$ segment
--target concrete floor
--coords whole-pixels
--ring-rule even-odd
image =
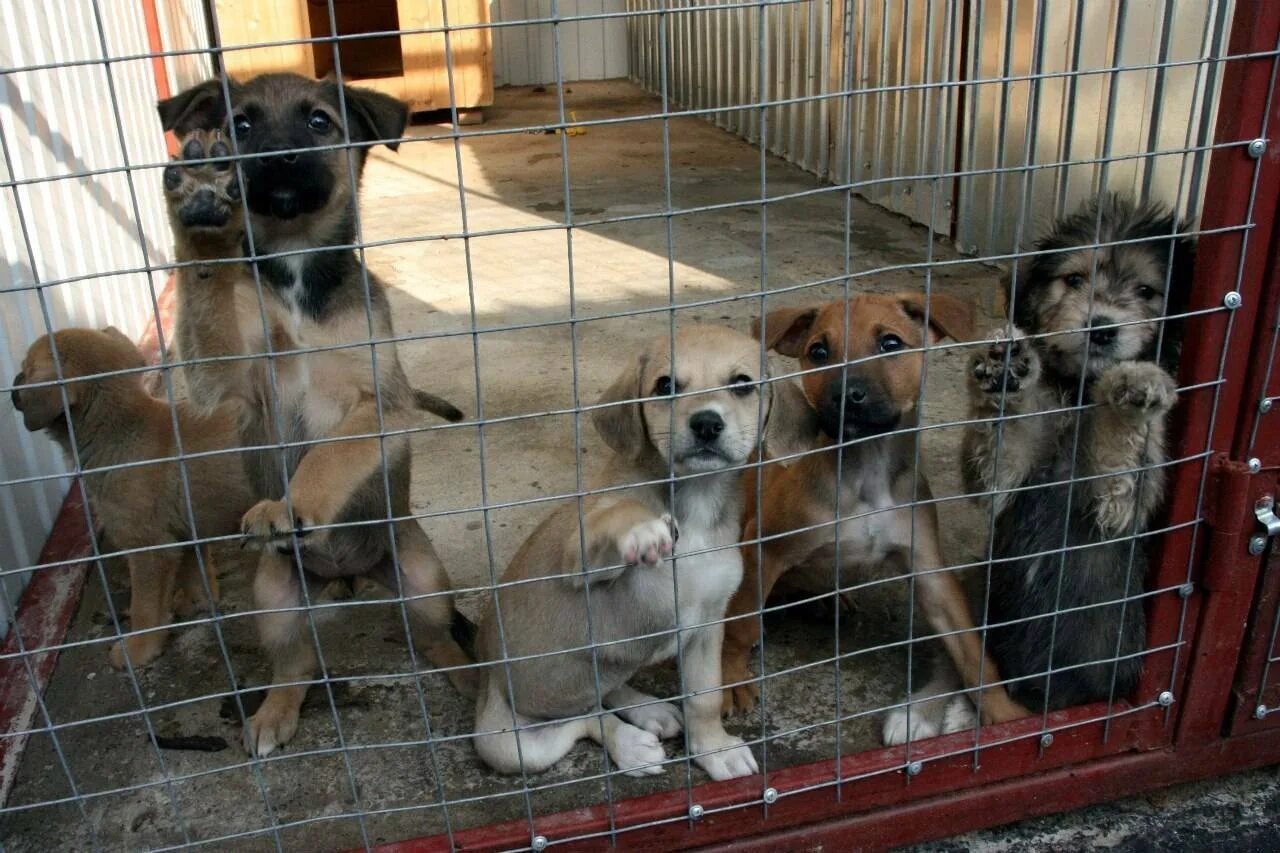
[[[365,810],[364,833],[375,843],[508,819],[596,803],[607,796],[601,770],[599,749],[581,744],[566,761],[536,779],[527,803],[519,783],[486,771],[466,740],[473,712],[439,676],[412,677],[398,609],[363,591],[353,607],[327,611],[316,620],[330,674],[355,679],[311,692],[298,735],[286,750],[257,767],[242,756],[237,710],[218,696],[232,684],[221,650],[224,641],[238,685],[260,686],[267,675],[248,621],[250,573],[237,554],[223,554],[223,622],[178,630],[168,653],[141,675],[139,687],[153,726],[162,734],[219,736],[230,746],[217,752],[156,751],[148,745],[132,685],[106,665],[110,627],[102,584],[93,574],[68,639],[102,641],[64,651],[45,700],[57,723],[106,718],[59,730],[57,747],[48,735],[32,736],[10,806],[72,797],[63,759],[85,801],[15,811],[0,821],[6,851],[98,846],[138,850],[281,825],[280,839],[293,849],[333,849],[360,845],[362,828],[356,819],[311,820]],[[465,140],[460,146],[468,230],[546,229],[405,243],[369,251],[369,266],[389,283],[397,331],[403,335],[469,331],[470,269],[478,328],[545,322],[538,328],[484,332],[476,339],[484,416],[501,417],[573,406],[569,245],[563,228],[564,200],[560,136],[515,134]],[[671,194],[675,207],[734,204],[670,220],[673,261],[668,264],[668,223],[662,218],[574,228],[571,246],[577,332],[577,373],[583,400],[593,400],[642,342],[667,330],[666,313],[598,320],[599,315],[668,304],[670,287],[681,304],[756,292],[761,287],[761,231],[759,151],[703,122],[690,119],[670,123]],[[817,665],[769,682],[768,713],[735,719],[730,728],[751,738],[767,732],[770,767],[829,757],[834,751],[836,699],[849,719],[839,731],[845,753],[879,746],[877,709],[901,698],[906,654],[900,649],[848,658],[838,683],[832,665]],[[482,499],[478,429],[473,426],[432,431],[415,437],[414,511],[455,513],[424,522],[458,589],[478,588],[503,567],[550,503],[493,510],[491,550],[476,507]],[[362,193],[366,240],[459,234],[463,229],[453,142],[428,140],[374,153]],[[656,211],[664,205],[662,124],[648,120],[607,127],[569,138],[569,188],[576,221]],[[546,416],[484,429],[487,497],[490,504],[553,495],[574,489],[573,420],[568,416]],[[844,264],[844,198],[830,191],[768,206],[766,279],[770,289],[837,276]],[[402,343],[399,351],[412,380],[477,413],[472,336],[459,335]],[[922,262],[929,251],[924,231],[867,204],[853,204],[854,270]],[[846,652],[906,638],[903,584],[871,588],[842,620],[838,647]],[[813,609],[770,620],[766,658],[769,672],[820,659],[837,647],[828,612]],[[566,103],[582,119],[644,115],[658,110],[657,102],[626,83],[573,84]],[[930,358],[925,420],[936,424],[960,415],[964,350],[950,350]],[[500,90],[486,130],[554,121],[557,100],[550,92]],[[958,428],[924,432],[922,460],[938,495],[956,494]],[[944,546],[953,563],[973,559],[980,545],[974,508],[959,500],[941,505]],[[992,270],[968,265],[940,269],[933,285],[990,308],[996,281]],[[758,299],[681,309],[678,323],[715,322],[747,330]],[[771,157],[767,164],[768,192],[772,197],[821,187],[812,176]],[[662,778],[609,780],[615,799],[685,784],[685,766],[675,763]],[[858,286],[882,290],[922,286],[922,273],[902,270],[859,280]],[[645,677],[656,693],[677,693],[673,672],[662,669]],[[587,428],[583,451],[587,474],[601,455],[601,445]],[[776,305],[834,297],[840,287],[778,298]],[[113,567],[109,585],[117,609],[128,601],[119,567]],[[268,849],[269,835],[218,844],[228,849]],[[482,592],[463,593],[460,607],[476,616]],[[407,743],[425,739],[423,699],[436,747]],[[349,752],[315,754],[339,743],[335,720]],[[941,243],[933,244],[934,258],[956,257]]]

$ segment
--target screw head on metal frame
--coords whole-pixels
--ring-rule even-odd
[[[1243,301],[1240,293],[1235,291],[1230,291],[1223,296],[1223,303],[1226,308],[1234,310],[1240,308]]]
[[[1189,598],[1194,591],[1194,585],[1189,582],[1179,586],[1179,596],[1184,599]]]
[[[542,851],[546,849],[549,843],[547,837],[540,835],[536,835],[531,842],[531,848],[535,851]]]
[[[1265,704],[1258,704],[1255,709],[1253,716],[1257,719],[1264,719],[1269,711]]]
[[[1257,473],[1261,470],[1262,464],[1260,458],[1252,457],[1247,462],[1248,470],[1252,473]]]
[[[690,806],[688,813],[691,820],[699,820],[704,816],[705,810],[703,806],[699,804],[694,804]]]
[[[1267,148],[1267,140],[1263,138],[1257,138],[1249,142],[1247,148],[1247,152],[1250,157],[1254,159],[1260,158],[1265,152]]]
[[[1054,735],[1051,733],[1044,733],[1040,739],[1040,747],[1043,749],[1050,747],[1054,741]]]
[[[1171,691],[1166,691],[1161,692],[1157,698],[1158,704],[1165,707],[1168,707],[1172,705],[1174,701],[1174,696]]]
[[[918,775],[922,772],[923,766],[921,761],[917,760],[909,763],[906,768],[906,773],[910,776],[914,776]]]
[[[772,787],[767,787],[762,794],[763,801],[767,804],[773,804],[778,800],[779,795],[776,789]]]
[[[1266,546],[1266,537],[1259,535],[1251,537],[1248,548],[1248,552],[1253,556],[1258,556],[1262,554]]]
[[[1263,398],[1260,402],[1258,408],[1261,413],[1268,413],[1272,408],[1273,402],[1271,398]]]

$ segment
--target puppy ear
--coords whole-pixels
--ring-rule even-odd
[[[805,308],[782,308],[769,312],[764,319],[765,325],[765,343],[767,348],[786,356],[799,357],[801,350],[819,310],[816,306]],[[756,318],[752,325],[752,336],[758,340],[760,336],[760,319]]]
[[[974,333],[974,308],[969,302],[944,294],[935,292],[930,295],[928,302],[928,320],[931,332],[939,338],[950,337],[958,341],[972,340]],[[926,294],[915,292],[898,294],[901,307],[908,316],[921,322],[925,321],[926,307]]]
[[[132,345],[133,343],[127,336],[116,327],[112,325],[108,325],[100,330],[107,335],[118,340],[126,342]]]
[[[220,78],[214,78],[201,83],[165,100],[158,102],[157,106],[163,130],[173,130],[177,136],[181,137],[196,129],[212,130],[223,127],[227,120],[224,95]],[[228,80],[230,90],[233,95],[238,87],[234,81]]]
[[[367,89],[344,86],[343,93],[347,111],[352,120],[350,131],[351,138],[361,141],[376,141],[391,140],[384,143],[392,150],[396,150],[408,122],[409,112],[407,104],[391,96]]]
[[[640,387],[641,376],[647,358],[641,355],[633,364],[626,367],[610,387],[606,389],[598,400],[598,404],[616,404],[593,410],[592,417],[596,430],[611,449],[628,457],[638,457],[648,441],[639,402],[625,403],[620,401],[637,400],[645,396]]]

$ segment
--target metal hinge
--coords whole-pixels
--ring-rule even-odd
[[[1254,507],[1254,513],[1258,522],[1263,528],[1265,532],[1251,537],[1249,545],[1249,553],[1253,555],[1259,555],[1265,550],[1268,540],[1280,533],[1280,519],[1274,511],[1274,498],[1270,495],[1265,495],[1257,500]]]

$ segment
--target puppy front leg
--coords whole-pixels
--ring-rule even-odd
[[[1009,418],[1052,408],[1052,396],[1042,384],[1039,356],[1021,330],[1013,326],[1010,340],[997,342],[972,359],[969,377],[971,419],[983,421],[966,426],[962,443],[963,473],[968,492],[994,492],[995,513],[1002,512],[1009,500],[1008,490],[1022,485],[1039,457],[1040,436],[1046,432],[1044,418]]]
[[[248,720],[244,733],[244,744],[248,753],[262,757],[288,742],[296,733],[300,710],[307,688],[306,684],[286,684],[290,682],[308,681],[313,677],[317,661],[311,638],[306,630],[306,615],[297,609],[302,604],[301,581],[289,557],[268,550],[262,554],[254,580],[254,601],[257,609],[267,611],[257,616],[261,646],[271,664],[273,685],[287,683],[283,686],[272,686],[259,710]]]
[[[721,658],[724,633],[723,622],[692,631],[682,648],[682,663],[686,689],[692,694],[685,699],[684,717],[688,729],[693,760],[715,780],[731,779],[759,773],[758,765],[750,749],[740,737],[731,735],[724,729],[721,711]]]
[[[123,639],[113,646],[110,653],[110,663],[117,669],[124,668],[126,652],[132,667],[141,667],[153,661],[162,651],[168,632],[164,630],[154,630],[170,624],[172,618],[171,609],[172,593],[177,569],[172,558],[161,552],[139,552],[128,556],[131,592],[130,631],[147,631]]]
[[[566,563],[560,568],[570,575],[570,581],[577,589],[586,584],[607,583],[617,578],[632,565],[657,565],[662,559],[671,556],[679,533],[674,520],[668,513],[656,517],[650,508],[638,501],[625,499],[591,508],[583,517],[581,535],[576,524],[567,536],[562,550]],[[581,548],[584,543],[586,548],[585,560]]]
[[[339,440],[313,445],[304,455],[288,485],[293,514],[291,520],[285,500],[262,500],[246,513],[241,522],[242,532],[280,550],[288,549],[290,534],[322,540],[327,537],[327,526],[334,522],[354,491],[379,470],[383,460],[382,444],[377,436],[379,429],[377,403],[370,397],[353,408],[328,438]],[[388,430],[400,426],[391,413],[385,413],[384,422]],[[360,435],[372,436],[367,438],[343,438]],[[388,447],[387,457],[395,451]]]
[[[1084,457],[1088,475],[1115,474],[1090,480],[1094,514],[1103,536],[1110,538],[1129,534],[1136,524],[1143,529],[1164,498],[1165,469],[1148,467],[1163,463],[1167,416],[1177,398],[1176,382],[1158,365],[1151,362],[1125,362],[1114,365],[1103,372],[1096,385],[1095,396],[1099,404],[1087,420]]]

